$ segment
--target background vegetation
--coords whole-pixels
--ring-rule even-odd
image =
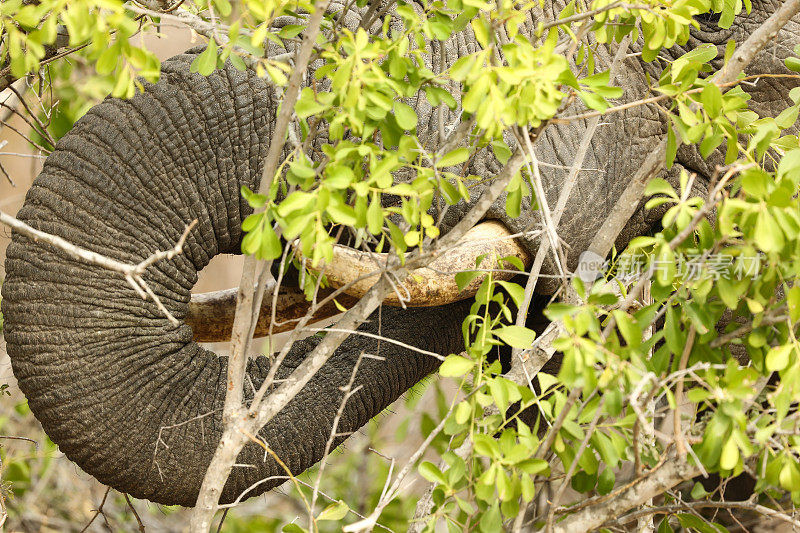
[[[229,512],[223,531],[274,530],[405,529],[417,512],[414,528],[492,531],[538,527],[578,531],[636,523],[643,529],[717,531],[739,527],[729,510],[746,511],[800,525],[790,514],[800,499],[800,464],[796,403],[800,398],[800,347],[796,335],[800,309],[800,288],[795,283],[800,255],[800,141],[791,131],[800,110],[800,88],[790,93],[794,104],[773,118],[760,118],[750,111],[735,70],[711,71],[717,48],[699,47],[671,63],[651,88],[670,119],[669,135],[651,172],[672,164],[679,143],[698,144],[704,156],[723,145],[726,165],[717,168],[706,198],[691,197],[692,175],[682,174],[678,191],[659,178],[649,181],[650,207],[668,205],[660,230],[613,254],[615,267],[641,256],[643,274],[628,284],[610,277],[590,286],[575,277],[545,312],[552,323],[539,338],[516,317],[534,287],[485,277],[465,325],[466,351],[447,357],[437,377],[409,394],[400,420],[374,422],[331,459],[320,482],[315,469],[286,484],[281,490]],[[35,154],[46,154],[90,106],[108,94],[126,99],[159,76],[160,60],[143,38],[172,24],[193,30],[208,46],[191,67],[205,76],[225,61],[257,71],[283,89],[301,134],[288,158],[275,161],[259,191],[242,191],[257,213],[245,221],[244,253],[260,261],[275,261],[292,249],[284,241],[296,239],[311,268],[331,259],[336,225],[349,228],[360,240],[397,255],[392,267],[422,264],[441,235],[428,209],[438,194],[451,205],[469,197],[473,184],[487,177],[463,175],[453,170],[488,145],[505,166],[492,185],[494,197],[507,191],[506,212],[518,214],[523,196],[541,197],[531,145],[553,119],[565,120],[564,104],[579,98],[591,118],[636,105],[595,66],[591,42],[625,47],[640,41],[645,62],[687,37],[695,16],[717,12],[722,28],[750,9],[749,2],[647,0],[634,6],[602,0],[569,3],[558,20],[543,21],[533,40],[518,37],[519,24],[536,3],[472,0],[423,3],[420,9],[395,2],[396,23],[375,34],[345,28],[331,13],[314,27],[312,14],[328,2],[198,0],[173,3],[102,0],[6,0],[0,6],[0,87],[12,89],[18,103],[4,105],[5,131],[17,126]],[[74,469],[32,423],[22,397],[5,386],[0,393],[6,414],[0,417],[0,521],[13,530],[78,529],[89,523],[102,500],[102,511],[88,527],[136,529],[139,518],[153,530],[185,527],[188,512],[129,501],[80,475],[76,490]],[[420,93],[435,107],[461,108],[467,125],[437,152],[426,152],[416,134],[418,115],[404,100]],[[423,59],[426,40],[446,41],[469,24],[481,47],[445,70],[431,70]],[[754,498],[733,505],[721,501],[721,485],[705,488],[691,479],[713,473],[726,480],[744,472],[757,479]],[[301,43],[310,42],[321,90],[292,87],[291,73],[304,70]],[[329,132],[323,158],[309,157],[305,149],[323,123]],[[510,373],[488,356],[501,344],[514,349]],[[557,376],[538,372],[555,351],[564,355]],[[747,43],[730,42],[723,59],[748,54]],[[392,173],[411,168],[417,179],[398,186]],[[392,286],[378,283],[371,293],[375,308]],[[401,206],[387,209],[379,200],[386,193],[401,197]],[[698,276],[678,267],[688,256],[696,259]],[[535,407],[541,415],[525,424],[518,413]],[[732,259],[721,271],[709,259],[722,255]],[[280,16],[293,16],[297,23],[272,28]],[[313,293],[318,278],[311,269],[305,289]],[[457,278],[463,285],[479,274],[465,271]],[[760,264],[756,275],[745,275],[753,258]],[[800,58],[791,57],[785,66],[800,71]],[[454,81],[463,88],[458,100],[449,92]],[[436,408],[416,409],[420,397]],[[509,147],[503,133],[512,133],[518,141]],[[385,13],[363,5],[371,18]],[[581,68],[574,74],[568,56]],[[716,328],[725,315],[729,326]]]

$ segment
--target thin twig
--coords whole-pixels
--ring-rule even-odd
[[[362,386],[353,388],[358,369],[365,354],[362,351],[354,366],[350,378],[347,384],[341,389],[344,394],[332,424],[322,457],[327,457],[332,447],[336,437],[338,426],[346,405],[349,400]],[[310,509],[309,525],[311,526],[313,522],[313,514],[318,496],[323,473],[327,461],[323,460],[320,465],[313,488]]]
[[[606,397],[603,397],[598,404],[592,421],[581,443],[571,464],[550,505],[546,525],[546,530],[548,533],[552,532],[554,513],[577,467],[579,461],[596,429],[598,423],[603,413],[603,405]]]
[[[673,431],[676,444],[676,452],[682,459],[686,454],[686,448],[682,429],[681,412],[681,405],[683,400],[684,384],[684,378],[680,377],[677,382],[675,392],[675,399],[676,405],[673,411]],[[694,325],[690,325],[686,342],[679,363],[678,371],[684,371],[688,363],[688,359],[694,344],[696,332]]]
[[[411,456],[405,466],[397,475],[389,490],[385,490],[383,495],[371,514],[365,519],[350,525],[343,527],[344,533],[350,533],[366,531],[371,531],[377,523],[377,520],[384,509],[399,493],[400,485],[415,464],[430,445],[435,437],[440,433],[450,416],[457,402],[452,402],[447,412],[442,418],[440,422],[427,436],[423,442]],[[475,389],[471,393],[467,395],[465,399],[469,398],[479,390]]]
[[[103,511],[103,507],[106,501],[108,495],[112,487],[108,486],[100,503],[93,516],[86,525],[79,533],[85,533],[94,521]]]
[[[131,287],[144,299],[151,298],[163,314],[176,326],[180,323],[165,307],[159,298],[152,291],[143,278],[145,271],[154,264],[165,259],[170,260],[183,252],[183,247],[190,232],[198,222],[193,220],[186,228],[174,247],[169,250],[155,252],[137,264],[125,263],[75,245],[60,237],[40,231],[17,219],[5,213],[0,210],[0,223],[6,225],[35,242],[43,242],[66,253],[69,257],[122,274]]]
[[[144,525],[130,498],[127,493],[123,493],[128,506],[131,510],[137,522],[140,533],[145,533],[146,530]]]
[[[542,458],[549,450],[568,415],[572,407],[580,396],[582,389],[579,387],[574,387],[570,393],[565,404],[562,408],[552,426],[548,432],[543,442],[541,442],[534,455],[537,458]]]

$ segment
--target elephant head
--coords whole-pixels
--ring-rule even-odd
[[[48,246],[15,234],[8,251],[2,301],[8,349],[19,385],[48,435],[69,458],[102,482],[141,499],[192,506],[222,431],[222,405],[226,389],[226,359],[198,345],[188,324],[174,327],[151,301],[142,300],[119,274],[73,260]],[[137,263],[156,251],[171,248],[191,220],[199,221],[179,257],[148,269],[147,281],[171,314],[184,320],[197,275],[216,254],[239,253],[243,220],[251,211],[240,195],[241,187],[257,188],[279,101],[270,85],[249,71],[241,73],[228,65],[207,77],[189,73],[193,54],[183,54],[163,62],[161,80],[129,100],[109,99],[91,109],[58,144],[30,190],[18,217],[36,228],[118,260]],[[295,475],[322,459],[345,386],[358,363],[355,385],[362,388],[347,402],[336,431],[336,445],[435,369],[440,360],[400,345],[352,334],[304,389],[259,434]],[[569,246],[569,267],[586,246],[632,175],[667,128],[655,108],[641,107],[609,117],[592,140],[558,233]],[[383,308],[359,329],[445,356],[462,348],[461,324],[470,302],[460,301],[422,309]],[[547,129],[536,145],[548,197],[554,204],[587,124],[583,121]],[[222,502],[258,494],[285,481],[286,471],[256,443],[245,446],[223,491]],[[750,16],[741,16],[731,34],[703,25],[691,38],[724,46],[733,35],[740,41],[769,15],[773,2],[757,1]],[[647,93],[647,72],[659,67],[627,56],[617,79],[631,99]],[[800,20],[795,18],[776,41],[776,48],[762,54],[751,69],[775,72],[800,32]],[[516,232],[529,230],[537,221],[529,204],[518,219],[507,216],[501,200],[487,215]],[[281,379],[297,367],[319,338],[296,342],[277,375]],[[773,111],[789,89],[768,83],[770,91],[753,92],[764,114]],[[486,149],[471,162],[470,173],[490,177],[502,167]],[[247,394],[258,388],[270,368],[264,357],[249,361]],[[469,28],[448,43],[450,60],[477,47]],[[646,231],[652,220],[639,216],[628,225],[627,237]],[[431,127],[433,112],[424,102],[417,105],[421,130]],[[444,226],[451,226],[470,206],[464,203],[449,211]],[[689,149],[678,162],[702,172]],[[599,62],[608,64],[613,53],[600,47]],[[532,256],[538,248],[536,239],[521,243]],[[556,16],[561,8],[554,4],[547,15]],[[534,32],[530,21],[520,31]]]

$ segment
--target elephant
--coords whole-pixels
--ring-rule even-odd
[[[150,300],[143,300],[119,274],[69,258],[63,252],[15,233],[8,249],[2,299],[7,344],[17,382],[47,434],[72,461],[101,482],[133,496],[165,504],[194,505],[203,478],[222,432],[222,409],[226,388],[226,359],[198,345],[188,324],[175,327]],[[161,79],[127,101],[110,98],[92,108],[56,146],[27,195],[17,218],[36,228],[120,261],[138,263],[155,251],[172,248],[190,221],[198,220],[179,257],[153,265],[146,274],[147,282],[172,314],[183,322],[198,274],[216,254],[240,254],[242,220],[252,212],[240,193],[242,186],[258,189],[262,162],[270,142],[279,100],[271,85],[251,71],[239,71],[227,64],[206,77],[189,71],[196,50],[163,61]],[[351,335],[307,385],[259,434],[292,473],[297,475],[321,460],[346,385],[358,361],[355,385],[361,387],[346,404],[337,429],[336,446],[440,365],[440,361],[411,347],[445,355],[463,350],[462,324],[471,302],[462,300],[431,307],[380,309],[358,329],[400,342],[380,343],[369,336]],[[665,119],[654,106],[641,106],[608,116],[591,142],[557,232],[568,249],[567,266],[572,269],[642,161],[666,133]],[[631,100],[648,95],[648,75],[657,76],[665,63],[701,43],[713,43],[722,49],[730,38],[740,43],[780,4],[773,0],[754,0],[751,14],[741,13],[729,30],[718,29],[712,17],[701,17],[688,42],[665,51],[651,64],[630,53],[623,59],[617,80]],[[553,206],[588,123],[583,120],[546,128],[536,144],[546,195]],[[222,493],[222,504],[263,493],[287,480],[285,469],[253,442],[243,449]],[[800,35],[800,17],[795,16],[774,41],[749,67],[748,73],[785,72],[783,61]],[[797,80],[769,79],[749,87],[753,110],[767,116],[790,104],[788,93]],[[517,218],[508,216],[502,198],[485,214],[515,233],[527,232],[539,222],[528,200]],[[722,154],[702,158],[693,146],[680,148],[670,178],[682,167],[697,173],[700,188]],[[427,43],[434,55],[442,45],[448,61],[479,49],[469,27],[444,44]],[[295,343],[277,375],[286,377],[321,339],[313,337]],[[438,112],[422,99],[416,104],[419,136],[435,142],[434,117]],[[641,209],[629,222],[616,245],[651,229],[658,217]],[[470,174],[492,176],[503,167],[489,149],[482,149],[470,163]],[[268,357],[248,361],[246,395],[250,399],[270,368]],[[441,229],[451,229],[473,204],[465,201],[449,210]],[[614,48],[597,45],[599,69],[609,66]],[[546,5],[543,15],[555,20],[562,7],[560,0]],[[539,240],[522,237],[521,245],[534,257]],[[529,18],[519,31],[533,35],[536,21]],[[360,359],[362,352],[381,356]]]

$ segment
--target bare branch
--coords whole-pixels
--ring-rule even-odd
[[[0,223],[4,224],[35,242],[44,242],[64,252],[74,259],[99,266],[105,269],[120,273],[137,293],[144,299],[151,298],[163,314],[176,326],[180,323],[164,306],[158,297],[144,280],[143,275],[150,266],[164,259],[171,259],[183,252],[183,247],[190,231],[197,223],[197,219],[187,226],[173,249],[165,251],[158,251],[136,264],[125,263],[72,244],[60,237],[40,231],[5,213],[0,210]]]
[[[232,330],[230,355],[228,359],[227,390],[223,410],[224,431],[216,451],[206,472],[191,519],[190,531],[205,533],[210,527],[223,487],[238,454],[245,443],[244,435],[248,426],[253,434],[264,425],[242,424],[241,428],[237,427],[246,416],[243,412],[244,379],[247,360],[247,349],[263,297],[264,283],[255,289],[257,259],[249,255],[245,260],[237,298],[237,306]],[[272,140],[264,164],[259,192],[269,191],[285,141],[286,134],[300,90],[301,83],[305,74],[322,20],[330,0],[322,0],[316,3],[305,32],[303,42],[296,54],[295,67],[288,82],[272,135]]]
[[[744,501],[712,501],[682,502],[677,504],[645,508],[608,522],[604,525],[608,527],[623,526],[643,516],[647,516],[655,514],[668,514],[677,513],[683,511],[694,510],[706,508],[729,509],[742,509],[751,511],[766,516],[780,520],[791,525],[795,528],[800,528],[800,521],[794,519],[784,511],[775,510],[756,503],[750,500]]]
[[[700,474],[700,470],[697,466],[689,464],[684,460],[672,456],[659,467],[655,468],[646,475],[636,480],[623,490],[610,499],[586,506],[581,511],[569,516],[555,525],[553,529],[553,533],[574,533],[580,531],[592,531],[598,528],[608,521],[639,505],[684,481]]]
[[[83,533],[88,530],[91,525],[98,516],[103,513],[103,507],[105,503],[109,493],[112,487],[107,487],[101,502],[92,517],[86,525],[79,533]]]

